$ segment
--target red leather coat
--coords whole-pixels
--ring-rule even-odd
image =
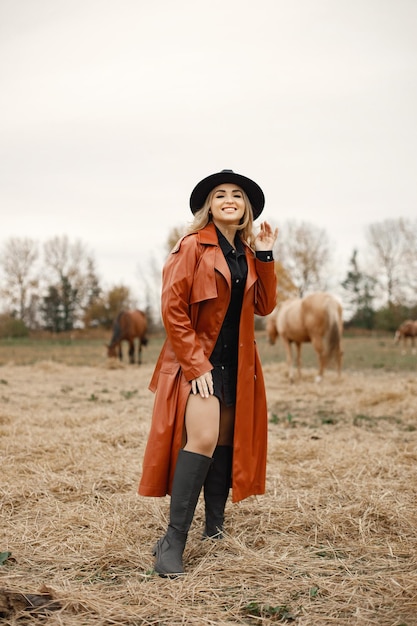
[[[150,431],[143,461],[142,475],[139,486],[139,494],[147,496],[163,496],[170,493],[178,451],[185,444],[184,423],[185,406],[191,390],[190,381],[212,369],[209,359],[217,338],[230,301],[231,293],[231,278],[229,268],[219,245],[214,225],[211,223],[197,233],[183,237],[169,256],[163,270],[162,315],[167,335],[153,374],[149,388],[156,393]],[[233,450],[232,499],[235,503],[251,495],[265,493],[267,443],[267,408],[264,381],[254,333],[254,314],[267,315],[274,309],[276,302],[276,278],[273,262],[260,262],[249,247],[245,246],[248,270],[242,306],[239,334],[238,376]]]

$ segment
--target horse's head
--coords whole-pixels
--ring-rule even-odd
[[[117,357],[116,350],[116,346],[111,344],[105,344],[105,346],[107,349],[107,356],[110,358],[115,358]]]

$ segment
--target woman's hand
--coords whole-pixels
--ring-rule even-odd
[[[214,389],[211,371],[210,371],[192,380],[191,383],[192,393],[195,395],[199,393],[202,398],[207,398],[211,395],[213,395]]]
[[[269,223],[265,221],[260,224],[260,232],[256,235],[254,243],[255,243],[255,251],[267,251],[272,250],[278,235],[278,227],[273,231]]]

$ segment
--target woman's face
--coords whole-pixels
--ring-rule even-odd
[[[225,183],[218,186],[213,190],[210,208],[211,210],[213,222],[217,225],[239,225],[244,215],[245,209],[245,202],[241,188],[234,184]]]

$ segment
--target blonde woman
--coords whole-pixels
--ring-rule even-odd
[[[222,538],[226,502],[231,486],[233,503],[265,491],[267,436],[267,409],[263,376],[254,334],[254,315],[269,315],[276,303],[276,281],[272,251],[278,233],[266,222],[262,222],[256,235],[253,231],[253,223],[261,214],[265,201],[262,189],[252,180],[231,170],[223,170],[201,180],[191,193],[190,206],[194,219],[189,231],[172,250],[164,267],[161,303],[163,320],[167,336],[155,368],[149,388],[156,393],[150,431],[144,457],[139,494],[152,497],[171,494],[169,523],[166,532],[154,547],[155,569],[161,576],[176,576],[184,573],[182,556],[200,493],[203,487],[205,506],[204,538]]]

